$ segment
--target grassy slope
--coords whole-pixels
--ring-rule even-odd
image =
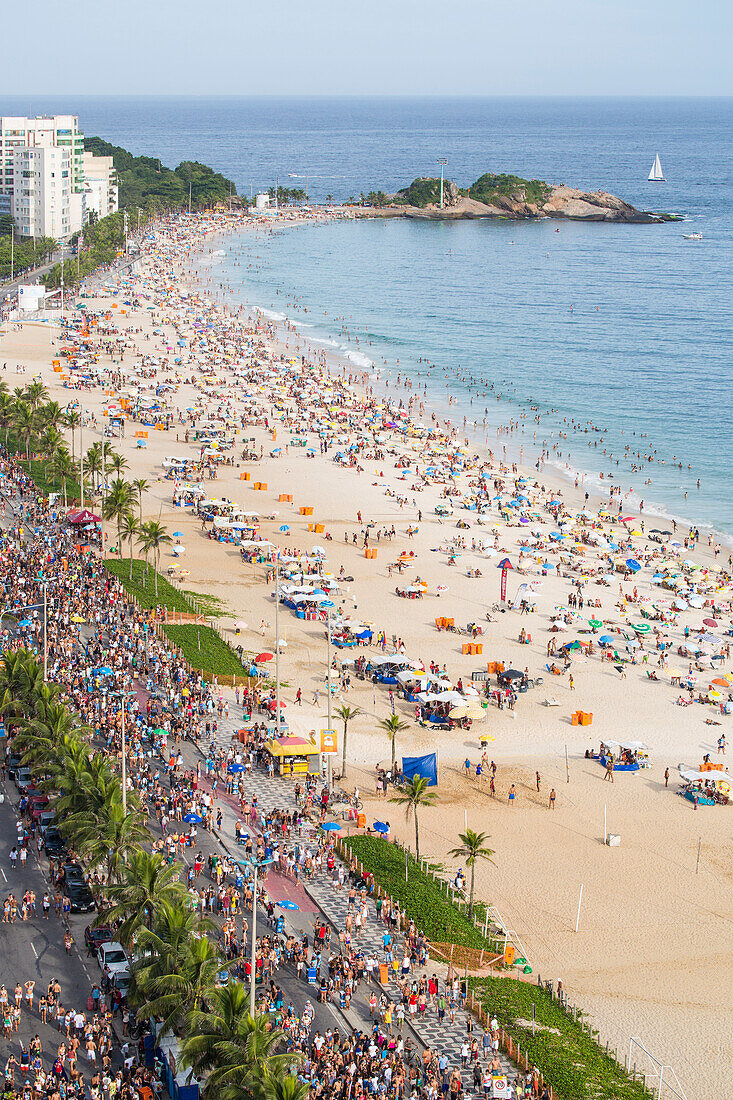
[[[451,943],[480,949],[488,946],[482,934],[461,910],[452,904],[441,891],[437,883],[422,870],[413,858],[408,857],[408,883],[405,882],[405,866],[404,853],[401,848],[377,838],[364,836],[345,837],[345,843],[368,870],[372,872],[377,883],[391,896],[400,902],[430,940],[440,943]]]

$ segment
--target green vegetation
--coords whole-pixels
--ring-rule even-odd
[[[44,683],[43,670],[31,651],[23,649],[0,654],[0,694],[4,714],[13,717],[13,751],[19,751],[49,796],[63,835],[88,876],[103,872],[106,909],[102,903],[93,923],[119,922],[119,937],[133,959],[128,999],[139,1020],[158,1019],[163,1034],[176,1030],[180,1043],[180,1065],[204,1077],[203,1100],[307,1100],[309,1086],[295,1080],[299,1056],[286,1051],[283,1033],[264,1012],[250,1015],[248,989],[232,977],[224,988],[216,980],[226,961],[218,945],[216,924],[194,912],[184,885],[185,870],[179,862],[169,863],[164,854],[151,851],[152,839],[137,791],[123,792],[114,753],[93,751],[89,728],[79,724],[79,716],[61,700],[59,683]]]
[[[493,204],[500,198],[511,198],[533,204],[542,204],[550,194],[552,188],[544,182],[537,180],[527,180],[514,175],[486,173],[466,189],[459,189],[460,194],[486,204]],[[397,204],[424,208],[430,205],[438,205],[440,201],[440,177],[417,178],[408,186],[398,191],[392,200]],[[450,181],[444,180],[446,192]]]
[[[188,208],[190,183],[191,210],[208,209],[218,202],[228,202],[229,198],[237,194],[234,183],[206,165],[193,161],[182,162],[174,169],[163,166],[160,159],[146,156],[135,156],[123,148],[115,146],[98,137],[85,137],[85,150],[97,156],[112,156],[119,183],[119,205],[121,210],[132,208],[148,211],[168,211]]]
[[[424,208],[431,204],[440,204],[440,178],[425,177],[416,179],[407,187],[400,190],[394,197],[394,203],[401,205],[408,205],[420,208]]]
[[[184,590],[184,594],[192,601],[195,601],[195,605],[204,616],[208,618],[216,618],[225,614],[227,609],[225,601],[218,597],[207,593],[200,593],[193,590]]]
[[[79,500],[81,495],[80,483],[77,477],[64,477],[55,472],[54,463],[41,459],[31,459],[31,461],[19,460],[19,466],[30,475],[40,492],[44,495],[55,493],[64,496],[64,481],[65,483],[67,500]]]
[[[204,672],[221,676],[245,676],[245,670],[241,661],[234,650],[210,627],[188,624],[181,625],[165,624],[164,631],[171,642],[180,649],[185,658],[191,666]]]
[[[537,180],[527,180],[514,175],[485,173],[469,187],[468,194],[471,199],[487,204],[492,204],[500,197],[510,197],[532,204],[542,204],[550,194],[551,189],[545,182]]]
[[[588,1096],[598,1100],[649,1100],[650,1094],[639,1081],[634,1081],[610,1054],[600,1047],[595,1038],[554,999],[545,989],[529,983],[509,978],[471,979],[471,988],[489,1014],[495,1014],[501,1026],[516,1041],[530,1062],[538,1067],[545,1079],[551,1082],[554,1094],[560,1100],[585,1100]],[[536,1010],[536,1034],[532,1035],[532,1005]]]
[[[105,567],[121,581],[126,591],[136,599],[141,607],[148,609],[158,606],[164,607],[170,612],[181,612],[185,614],[195,614],[195,610],[185,594],[179,591],[160,573],[157,578],[158,588],[157,598],[155,592],[155,571],[141,559],[132,559],[132,581],[130,577],[130,559],[105,558]]]
[[[0,279],[7,279],[21,275],[41,263],[54,252],[58,245],[56,239],[43,237],[35,238],[19,237],[14,231],[12,217],[3,214],[0,218]]]
[[[417,862],[408,854],[408,882],[405,881],[405,854],[403,849],[381,839],[367,836],[351,836],[344,839],[344,844],[374,877],[375,882],[406,909],[408,916],[414,919],[428,938],[437,943],[449,943],[480,949],[490,947],[482,934],[464,912],[451,902],[441,890],[439,884],[425,873]]]
[[[64,282],[66,287],[71,287],[102,265],[112,263],[124,247],[125,236],[123,215],[119,211],[94,223],[90,223],[84,228],[83,241],[77,240],[78,256],[66,260],[63,266]],[[61,283],[61,264],[56,264],[42,279],[47,288],[57,288]]]

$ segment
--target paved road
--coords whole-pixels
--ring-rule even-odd
[[[58,979],[61,989],[61,1002],[66,1007],[79,1007],[86,1011],[86,1002],[93,983],[100,977],[95,962],[85,958],[84,929],[95,914],[71,914],[68,926],[75,941],[71,956],[65,954],[62,938],[67,925],[53,914],[45,921],[41,915],[41,899],[48,886],[48,860],[42,855],[40,861],[31,853],[24,869],[11,870],[9,852],[16,840],[18,792],[13,781],[7,779],[0,786],[6,800],[0,807],[0,897],[3,901],[12,890],[19,903],[26,889],[31,889],[36,893],[38,915],[22,922],[19,917],[15,924],[0,924],[0,982],[7,987],[11,1001],[16,982],[36,981],[34,1010],[30,1014],[24,1005],[19,1030],[10,1040],[0,1037],[0,1054],[4,1063],[11,1054],[19,1057],[21,1040],[26,1047],[36,1033],[41,1037],[45,1061],[49,1066],[59,1044],[59,1036],[55,1026],[42,1025],[36,1005],[52,979]]]

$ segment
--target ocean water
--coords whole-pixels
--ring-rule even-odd
[[[446,176],[466,185],[487,169],[617,193],[641,208],[680,212],[687,220],[657,227],[564,223],[471,223],[353,222],[295,230],[234,241],[219,262],[243,299],[312,326],[307,335],[347,348],[356,363],[419,377],[432,402],[458,422],[477,419],[495,446],[495,425],[526,416],[522,438],[504,441],[530,457],[545,441],[560,448],[556,461],[587,472],[589,485],[599,487],[598,474],[610,472],[652,507],[733,536],[733,401],[729,384],[733,352],[733,100],[270,98],[21,98],[0,100],[2,113],[77,111],[83,130],[174,165],[183,159],[201,159],[232,177],[244,194],[279,183],[308,188],[313,199],[344,198],[375,188],[393,190],[419,175],[437,174],[437,157],[447,158]],[[646,178],[657,151],[669,182],[653,185]],[[700,243],[684,241],[683,232],[703,232]],[[653,452],[653,463],[637,461],[636,452]],[[534,405],[542,412],[539,425],[532,422]]]

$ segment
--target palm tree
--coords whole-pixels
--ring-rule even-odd
[[[123,521],[131,512],[134,500],[134,490],[130,484],[118,477],[112,484],[103,504],[103,518],[115,521],[117,529],[117,548],[120,558],[122,557],[121,538],[121,530]]]
[[[158,569],[161,546],[172,543],[171,537],[167,532],[164,526],[159,521],[148,521],[140,526],[140,534],[139,541],[144,550],[146,556],[151,549],[154,553],[155,569],[155,594],[156,600],[158,595]]]
[[[7,650],[3,653],[3,658],[0,664],[0,711],[4,714],[24,714],[31,710],[35,700],[44,685],[43,666],[38,661],[36,655],[31,650],[23,648],[15,651]]]
[[[16,403],[14,398],[5,392],[0,394],[0,428],[4,429],[5,436],[4,441],[6,449],[8,445],[8,434],[10,426],[13,422]]]
[[[145,822],[145,816],[139,809],[124,813],[120,804],[112,802],[103,816],[89,814],[77,822],[74,828],[66,830],[75,850],[91,868],[103,863],[106,867],[106,881],[108,888],[131,852],[140,850],[141,845],[150,841],[150,834]]]
[[[107,468],[110,472],[115,474],[118,479],[121,478],[122,473],[128,466],[127,460],[116,452],[112,452],[107,463]]]
[[[51,428],[57,429],[65,424],[66,416],[66,412],[57,401],[53,400],[45,403],[37,409],[39,423],[43,424],[46,429]]]
[[[132,514],[128,513],[122,519],[120,531],[121,541],[128,541],[130,549],[129,576],[130,581],[132,581],[133,571],[133,543],[139,532],[139,522]]]
[[[45,385],[40,380],[35,380],[27,385],[24,392],[25,399],[28,405],[34,412],[39,409],[42,404],[48,400],[48,391]]]
[[[84,462],[87,472],[91,475],[93,488],[96,489],[97,485],[97,476],[101,471],[101,447],[99,443],[95,442],[88,449],[84,458]]]
[[[289,1072],[284,1075],[280,1072],[275,1074],[266,1071],[262,1082],[265,1100],[306,1100],[310,1093],[310,1084]]]
[[[416,859],[419,863],[420,858],[419,843],[419,829],[418,812],[420,808],[434,804],[438,794],[429,788],[430,782],[428,778],[415,775],[405,787],[389,800],[405,806],[406,816],[409,821],[410,814],[414,815],[416,851]]]
[[[402,721],[398,716],[393,714],[389,718],[379,721],[378,725],[385,730],[391,742],[391,766],[392,774],[394,777],[395,769],[396,745],[396,735],[400,732],[407,730],[409,728],[408,724]]]
[[[472,918],[474,905],[475,869],[477,861],[481,859],[493,863],[494,850],[484,845],[490,835],[483,832],[478,833],[467,828],[465,833],[458,835],[462,845],[451,850],[450,855],[463,861],[471,868],[471,874],[469,908],[468,917]]]
[[[227,986],[214,988],[207,997],[207,1008],[197,1008],[188,1015],[186,1033],[181,1043],[181,1063],[191,1069],[198,1077],[207,1074],[203,1090],[203,1097],[225,1100],[237,1100],[241,1097],[265,1100],[265,1080],[269,1080],[271,1089],[295,1061],[294,1055],[276,1053],[283,1037],[281,1029],[271,1028],[266,1014],[251,1015],[248,1008],[248,992],[242,983],[231,983]]]
[[[13,426],[19,440],[25,445],[26,455],[26,460],[30,463],[30,444],[36,432],[36,418],[34,412],[28,403],[21,401],[15,405],[13,420]]]
[[[139,512],[139,519],[142,523],[142,496],[149,488],[149,482],[144,478],[138,478],[131,482],[133,488],[136,492],[138,496]]]
[[[81,426],[82,422],[81,413],[76,409],[66,408],[63,423],[69,430],[71,434],[71,447],[72,459],[75,455],[75,434],[76,428]]]
[[[342,765],[341,774],[342,780],[346,775],[347,743],[347,735],[348,725],[350,721],[362,713],[360,707],[351,707],[343,703],[335,712],[336,717],[343,723]]]
[[[157,1034],[164,1034],[176,1026],[185,1015],[200,1007],[204,1000],[209,1001],[214,993],[216,977],[223,961],[216,947],[206,935],[196,935],[181,943],[179,952],[174,956],[164,956],[136,972],[135,977],[136,992],[141,1001],[137,1015],[147,1018],[154,1016],[162,1019],[161,1031]],[[149,946],[149,936],[141,937],[141,945]]]
[[[53,476],[56,481],[61,481],[62,485],[64,501],[64,506],[67,507],[67,480],[74,477],[76,473],[76,465],[65,445],[58,448],[54,453],[51,467]]]
[[[132,854],[131,858],[119,870],[117,882],[109,886],[107,893],[112,908],[102,918],[121,922],[120,933],[126,942],[130,942],[138,929],[156,930],[160,935],[161,924],[159,919],[166,906],[173,910],[182,910],[187,893],[178,878],[181,869],[179,864],[169,864],[161,854],[141,850]]]

